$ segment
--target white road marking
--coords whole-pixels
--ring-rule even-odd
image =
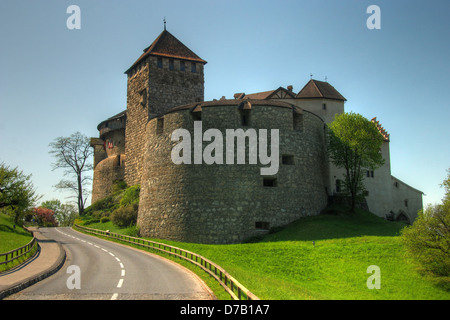
[[[67,236],[80,241],[84,243],[86,243],[102,250],[108,253],[116,259],[119,263],[122,270],[121,271],[121,277],[124,277],[125,275],[125,271],[124,266],[120,259],[117,257],[111,252],[110,252],[106,249],[92,243],[79,238],[73,236],[63,232],[58,229],[55,229],[59,232]],[[121,278],[118,283],[117,286],[117,288],[121,288],[125,279]],[[111,298],[111,300],[117,300],[118,296],[118,293],[114,293]]]

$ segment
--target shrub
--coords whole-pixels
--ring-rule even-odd
[[[138,204],[139,202],[140,189],[140,185],[135,185],[126,189],[120,201],[120,206],[123,207],[133,204]]]
[[[56,220],[55,221],[54,211],[46,208],[40,207],[33,209],[33,219],[34,217],[36,223],[40,226],[47,227],[53,227],[58,226],[58,224]]]
[[[424,211],[420,211],[418,218],[414,221],[413,225],[402,230],[402,239],[406,249],[411,256],[426,270],[440,276],[450,276],[450,171],[449,175],[443,184],[446,190],[446,194],[442,204],[433,205],[429,205]]]
[[[121,207],[120,207],[112,212],[111,217],[111,221],[116,225],[120,227],[126,227],[134,225],[136,223],[138,211],[138,205],[139,204],[136,203]]]
[[[101,223],[105,223],[110,221],[110,218],[106,216],[105,216],[101,218],[100,221]]]

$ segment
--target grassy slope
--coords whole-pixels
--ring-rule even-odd
[[[29,233],[22,228],[18,226],[14,229],[14,223],[12,218],[0,212],[0,253],[4,253],[25,245],[30,241],[31,241],[32,237]]]
[[[0,212],[0,253],[5,253],[23,246],[30,242],[32,240],[32,236],[26,231],[21,227],[17,226],[14,228],[13,218],[6,215]],[[7,264],[0,264],[0,272],[7,270],[21,263],[34,254],[34,250],[29,253],[14,261]]]
[[[406,225],[395,222],[388,222],[364,211],[359,211],[354,215],[347,214],[340,208],[336,208],[334,214],[329,214],[301,219],[279,232],[267,235],[257,243],[252,243],[229,245],[208,245],[167,241],[161,241],[196,252],[216,262],[262,299],[450,299],[450,292],[435,285],[430,279],[419,274],[415,265],[406,259],[398,233]],[[370,274],[366,272],[369,265],[378,265],[381,271],[381,289],[368,290],[366,283]],[[100,229],[111,229],[111,223],[88,226]]]

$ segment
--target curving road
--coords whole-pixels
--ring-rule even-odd
[[[84,300],[113,299],[154,300],[172,300],[187,299],[191,300],[212,299],[213,297],[210,291],[202,281],[195,275],[181,266],[160,257],[132,248],[77,232],[69,228],[45,228],[39,230],[46,238],[60,242],[66,251],[67,257],[65,264],[57,273],[7,298],[7,300]]]

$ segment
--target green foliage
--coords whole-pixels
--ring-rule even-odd
[[[403,230],[402,237],[403,242],[408,252],[414,260],[418,262],[425,270],[430,272],[439,276],[450,277],[450,170],[447,179],[442,183],[446,190],[442,204],[430,205],[424,210],[420,211],[418,218],[414,221],[413,225]]]
[[[44,201],[41,205],[41,207],[50,209],[54,212],[55,218],[58,222],[60,226],[68,226],[72,225],[78,214],[77,210],[74,205],[70,204],[62,204],[59,199],[55,199],[51,200]]]
[[[364,174],[363,169],[369,169],[373,170],[384,164],[384,160],[380,152],[383,142],[383,138],[375,125],[370,121],[361,115],[353,113],[344,113],[336,116],[334,121],[329,124],[328,137],[328,149],[329,156],[333,163],[339,168],[345,168],[344,190],[351,196],[352,204],[352,211],[354,211],[356,199],[361,196],[364,189],[363,180]]]
[[[84,210],[85,216],[83,217],[84,225],[94,224],[100,222],[105,223],[110,221],[115,225],[122,228],[133,226],[136,224],[138,210],[140,189],[140,185],[135,185],[127,188],[125,183],[121,181],[116,181],[113,187],[113,191],[111,195],[97,201]]]
[[[111,217],[111,221],[116,225],[120,227],[126,227],[134,225],[136,223],[138,211],[138,204],[134,203],[135,204],[130,204],[122,207],[122,206],[112,212]]]
[[[139,204],[140,186],[141,185],[135,185],[126,189],[122,196],[121,200],[120,201],[120,206],[122,207],[127,206],[133,204]]]
[[[16,167],[17,168],[12,169],[1,162],[0,167],[0,209],[4,212],[6,212],[12,215],[16,224],[21,223],[21,219],[27,210],[30,209],[39,198],[36,194],[34,187],[31,181],[31,175],[26,175]]]

